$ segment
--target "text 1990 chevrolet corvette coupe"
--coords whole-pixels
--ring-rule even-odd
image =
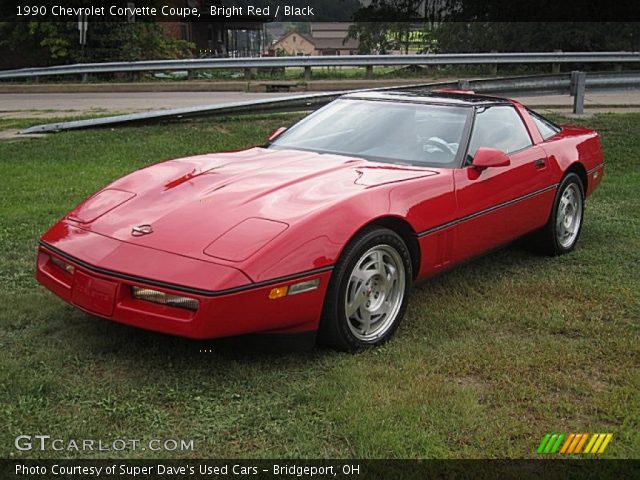
[[[512,100],[455,91],[346,94],[287,129],[276,130],[266,145],[239,151],[194,156],[149,166],[119,179],[79,205],[42,236],[38,255],[37,280],[69,303],[89,313],[133,326],[193,338],[212,338],[251,333],[287,333],[315,339],[316,332],[337,349],[352,350],[382,343],[392,336],[405,312],[410,286],[415,282],[522,236],[532,234],[535,245],[553,255],[572,251],[582,230],[584,201],[600,183],[603,173],[603,157],[597,133],[586,128],[560,127]]]

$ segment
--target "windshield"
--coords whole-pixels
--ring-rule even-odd
[[[340,99],[329,104],[296,124],[276,139],[268,148],[298,149],[360,157],[371,160],[441,167],[457,167],[459,163],[459,154],[466,126],[471,114],[471,108],[425,104],[349,99]]]

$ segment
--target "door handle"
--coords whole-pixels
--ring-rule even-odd
[[[546,160],[542,158],[538,159],[533,162],[535,167],[538,169],[541,169],[545,167],[546,165]]]

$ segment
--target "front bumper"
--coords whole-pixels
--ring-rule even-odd
[[[198,339],[217,338],[252,333],[296,333],[317,330],[325,294],[331,272],[325,268],[288,277],[223,291],[206,291],[161,284],[151,280],[104,269],[73,257],[54,247],[42,243],[38,252],[36,279],[44,286],[72,305],[91,314],[139,328],[180,336]],[[197,299],[200,305],[195,311],[134,298],[131,290],[134,286],[159,290],[165,293]],[[274,287],[287,286],[311,279],[320,279],[318,289],[296,295],[273,299],[269,299],[269,294]],[[73,266],[72,272],[65,270],[54,258]],[[181,257],[177,256],[172,261],[181,262]]]

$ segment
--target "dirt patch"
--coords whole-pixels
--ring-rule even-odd
[[[0,141],[20,139],[35,138],[39,138],[47,136],[47,134],[20,134],[21,129],[8,129],[4,130],[0,130]]]

